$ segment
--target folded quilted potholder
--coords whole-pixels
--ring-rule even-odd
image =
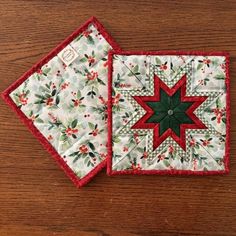
[[[228,172],[229,152],[229,59],[228,53],[178,52],[126,52],[114,51],[109,53],[109,95],[108,99],[109,131],[108,174],[219,174]]]
[[[118,49],[117,45],[106,32],[102,25],[93,17],[71,35],[48,55],[27,72],[17,81],[6,90],[3,94],[5,100],[18,114],[23,121],[51,154],[72,180],[78,186],[82,186],[102,168],[106,165],[107,149],[107,73],[108,62],[107,64],[108,51],[113,48]]]

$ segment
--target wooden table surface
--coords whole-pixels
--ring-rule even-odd
[[[202,0],[194,1],[137,1],[112,0],[101,1],[85,0],[81,1],[51,0],[44,1],[34,0],[0,0],[0,91],[2,91],[78,27],[93,15],[100,20],[108,31],[125,50],[225,50],[230,52],[231,58],[230,70],[231,84],[231,106],[232,114],[230,174],[225,176],[193,177],[175,176],[127,176],[107,177],[104,170],[85,187],[78,190],[56,164],[52,157],[47,153],[13,112],[1,99],[0,104],[0,235],[26,236],[43,235],[86,235],[90,236],[101,235],[218,235],[236,235],[236,123],[233,119],[236,115],[236,50],[236,1],[206,1]]]

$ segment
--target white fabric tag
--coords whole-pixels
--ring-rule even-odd
[[[63,50],[58,53],[58,56],[64,63],[65,64],[68,66],[69,65],[79,56],[77,52],[76,52],[74,48],[73,48],[69,45],[67,45]]]

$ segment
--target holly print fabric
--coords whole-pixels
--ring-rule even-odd
[[[110,88],[108,108],[110,112],[109,117],[109,149],[108,174],[162,174],[166,173],[173,174],[219,174],[228,172],[229,138],[229,90],[228,55],[224,53],[178,52],[162,52],[138,53],[114,51],[109,54],[109,83]]]
[[[107,164],[107,171],[108,175],[119,174],[219,174],[228,173],[229,155],[229,127],[230,123],[229,92],[229,57],[227,53],[177,52],[122,52],[100,23],[93,16],[81,27],[7,89],[3,92],[3,98],[14,110],[77,186],[82,187]]]
[[[107,59],[109,49],[118,47],[95,18],[91,18],[87,23],[74,33],[60,46],[52,52],[49,56],[34,67],[16,83],[5,92],[6,99],[18,113],[24,113],[23,118],[36,135],[42,135],[41,141],[45,144],[47,149],[53,150],[54,154],[59,163],[75,183],[80,186],[87,182],[98,170],[105,166],[107,155],[107,70],[108,66]]]

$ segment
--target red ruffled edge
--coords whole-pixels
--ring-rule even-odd
[[[113,50],[109,52],[108,59],[108,147],[107,170],[107,174],[111,176],[114,175],[131,174],[140,175],[144,174],[149,175],[207,175],[212,175],[229,174],[229,166],[230,144],[230,90],[229,67],[229,53],[225,52],[214,52],[192,51],[131,51]],[[225,82],[226,86],[226,120],[227,118],[226,127],[226,135],[225,150],[224,163],[225,169],[221,171],[222,170],[212,171],[202,171],[180,170],[128,170],[116,171],[112,170],[112,109],[112,84],[113,62],[113,54],[124,55],[181,55],[212,56],[224,56],[226,59],[226,78]]]
[[[120,48],[113,38],[108,34],[103,26],[95,17],[91,17],[90,19],[85,22],[82,26],[75,31],[60,44],[55,48],[46,56],[37,63],[4,91],[1,95],[4,100],[17,114],[23,123],[28,127],[31,132],[40,142],[45,149],[51,154],[58,164],[77,187],[81,187],[87,183],[102,169],[106,166],[106,159],[98,165],[90,172],[84,177],[80,179],[72,170],[54,148],[48,141],[34,125],[32,121],[18,108],[9,95],[13,91],[21,84],[40,68],[50,60],[54,57],[65,47],[72,41],[80,34],[87,29],[90,24],[93,24],[98,30],[106,40],[113,48],[113,49],[120,50]]]

